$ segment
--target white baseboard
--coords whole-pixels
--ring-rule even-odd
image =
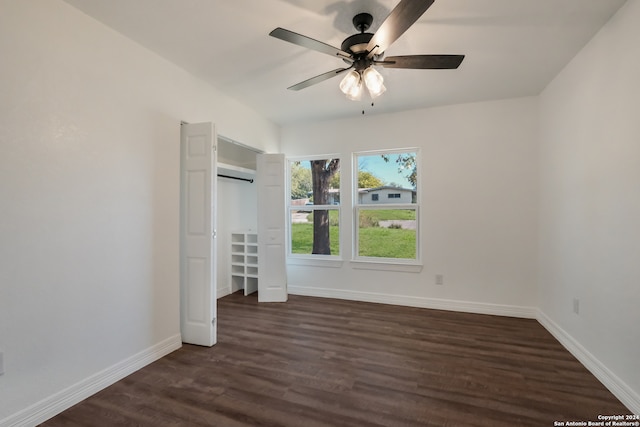
[[[176,350],[182,346],[181,336],[178,334],[167,339],[79,382],[27,408],[0,421],[0,427],[18,427],[35,426],[51,418],[74,405],[111,385],[134,372]]]
[[[217,299],[218,299],[231,294],[232,293],[232,289],[231,286],[226,286],[222,287],[218,287],[216,293],[216,295]]]
[[[537,315],[537,319],[542,326],[548,331],[575,357],[615,396],[634,414],[640,415],[640,395],[633,390],[622,380],[612,372],[601,362],[570,335],[544,313],[538,309]]]
[[[311,296],[341,299],[397,305],[452,311],[513,317],[535,319],[537,314],[537,309],[533,307],[494,304],[420,297],[385,294],[366,292],[333,289],[312,287],[304,287],[288,286],[288,293],[295,295]]]

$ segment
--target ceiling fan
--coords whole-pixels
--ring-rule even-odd
[[[279,27],[270,32],[270,36],[313,50],[343,59],[350,67],[340,68],[319,75],[289,87],[288,90],[300,90],[329,79],[348,71],[339,86],[348,99],[357,100],[361,99],[363,83],[373,99],[386,91],[382,77],[373,66],[381,66],[387,68],[420,69],[457,69],[464,59],[464,55],[416,55],[384,57],[384,51],[423,15],[426,10],[433,4],[434,0],[401,0],[380,26],[375,34],[365,32],[373,23],[373,17],[368,12],[355,15],[352,22],[359,33],[349,36],[343,41],[340,49],[303,35]]]

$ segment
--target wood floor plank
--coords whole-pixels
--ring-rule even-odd
[[[628,410],[535,320],[450,312],[350,301],[294,296],[286,303],[258,304],[256,297],[234,294],[218,300],[218,344],[212,348],[185,345],[179,350],[148,366],[44,423],[45,427],[112,426],[293,426],[297,427],[362,426],[466,426],[473,427],[552,426],[555,421],[596,421],[598,414],[628,414]]]

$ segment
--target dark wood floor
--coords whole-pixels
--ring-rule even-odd
[[[47,426],[288,426],[303,427],[328,426],[553,426],[555,421],[596,421],[599,414],[628,414],[628,410],[535,320],[509,318],[297,296],[284,304],[258,304],[256,297],[235,294],[218,300],[218,344],[211,349],[188,345],[137,372],[43,424]]]

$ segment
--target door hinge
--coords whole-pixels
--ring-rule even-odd
[[[213,230],[212,234],[212,238],[214,238],[214,240],[217,236],[217,231],[215,230]]]

